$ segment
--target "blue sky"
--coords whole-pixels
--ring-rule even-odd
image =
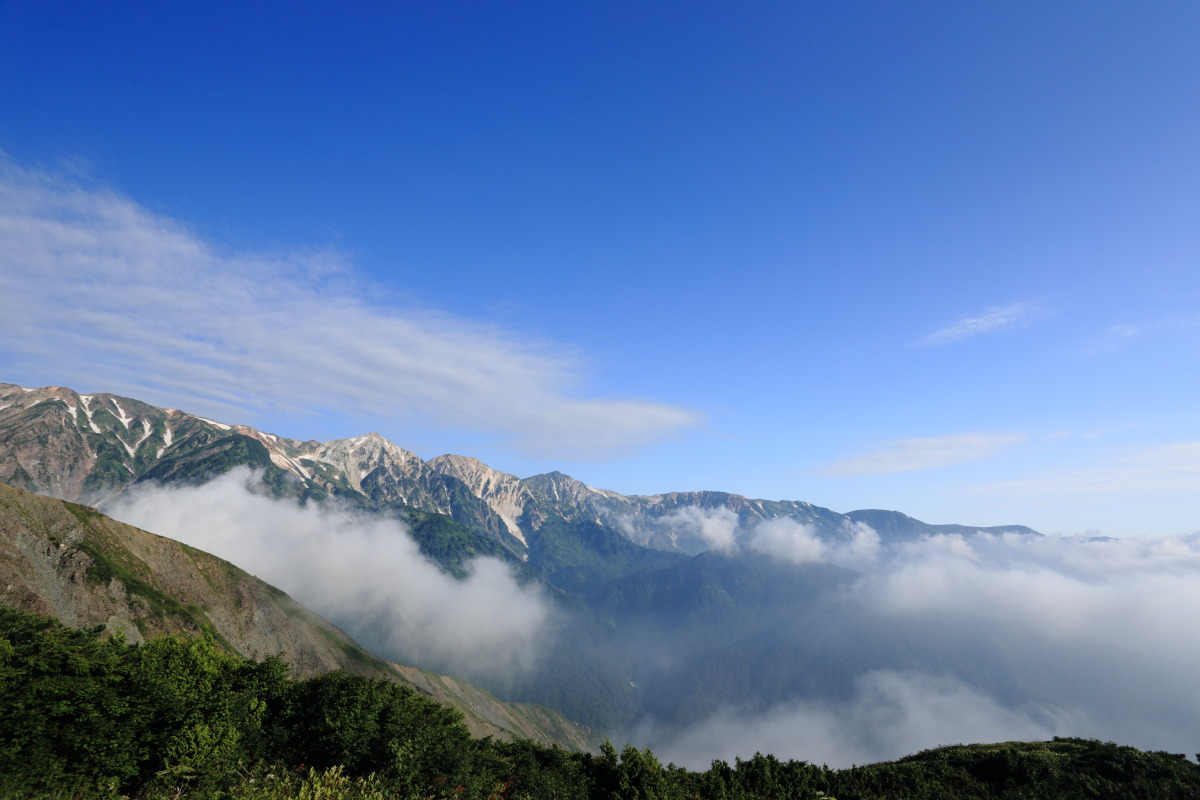
[[[1029,525],[1049,533],[1176,534],[1200,530],[1200,264],[1200,7],[1193,3],[361,3],[92,4],[0,2],[0,238],[0,381],[116,392],[297,438],[329,439],[375,429],[424,457],[458,451],[522,476],[555,469],[626,494],[713,488],[836,508],[892,507],[931,522]]]

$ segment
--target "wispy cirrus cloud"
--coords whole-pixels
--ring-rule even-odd
[[[224,251],[174,220],[155,214],[119,194],[75,180],[0,163],[0,328],[5,344],[0,364],[11,375],[36,375],[50,381],[72,381],[98,391],[139,391],[146,399],[163,398],[197,412],[244,412],[232,421],[264,424],[282,410],[376,418],[495,435],[520,450],[540,456],[591,459],[624,454],[700,422],[700,415],[690,409],[645,400],[591,396],[585,389],[580,359],[567,349],[447,314],[381,304],[347,260],[329,252],[249,253]]]
[[[1022,326],[1046,315],[1046,310],[1040,305],[1030,302],[1019,302],[1010,305],[992,308],[980,313],[961,318],[937,330],[918,341],[915,345],[923,347],[950,344],[978,336],[1000,332]]]
[[[1001,434],[971,433],[936,437],[915,438],[893,441],[867,453],[838,460],[826,465],[822,473],[835,476],[855,476],[889,474],[953,466],[976,461],[1027,439],[1025,434]]]

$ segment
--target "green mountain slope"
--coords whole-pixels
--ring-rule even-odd
[[[372,677],[384,677],[404,683],[462,711],[474,734],[506,738],[517,736],[573,748],[590,748],[598,744],[596,735],[547,709],[503,704],[485,691],[458,680],[389,663],[369,653],[338,628],[298,604],[286,594],[211,554],[115,521],[91,508],[0,485],[0,603],[23,611],[53,616],[74,628],[104,626],[136,643],[168,634],[196,635],[208,630],[225,649],[250,658],[281,655],[299,676],[311,676],[337,669]]]

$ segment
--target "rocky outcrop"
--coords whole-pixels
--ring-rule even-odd
[[[369,674],[385,674],[386,664],[358,647],[349,636],[279,591],[225,561],[175,541],[114,521],[93,509],[0,485],[0,603],[34,613],[53,615],[72,627],[104,626],[123,630],[131,642],[166,634],[196,634],[207,628],[229,649],[251,658],[283,654],[298,674],[312,675],[336,669]]]

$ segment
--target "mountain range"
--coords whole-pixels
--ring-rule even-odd
[[[927,536],[981,531],[1036,536],[1024,526],[993,528],[927,524],[897,511],[863,510],[843,514],[799,501],[767,501],[712,490],[631,497],[592,487],[558,471],[520,479],[467,456],[443,455],[427,461],[374,433],[329,442],[301,441],[108,394],[81,394],[64,387],[27,388],[0,383],[0,483],[105,510],[106,504],[140,486],[200,486],[242,466],[252,468],[261,493],[306,504],[331,505],[404,523],[424,554],[449,575],[464,578],[477,557],[499,559],[522,583],[540,586],[557,614],[554,635],[541,644],[534,667],[502,674],[458,668],[461,677],[480,683],[505,700],[540,703],[605,732],[627,731],[647,721],[682,727],[724,708],[762,709],[783,701],[848,696],[856,677],[875,668],[951,675],[1002,698],[1024,699],[1040,666],[1016,663],[978,631],[945,630],[847,612],[838,597],[862,575],[849,562],[772,551],[782,525],[809,548],[852,555],[861,546],[890,549]],[[379,629],[387,621],[346,613],[332,621],[386,659],[444,671],[451,666]]]
[[[276,493],[311,498],[337,497],[374,508],[408,509],[447,516],[464,526],[491,537],[523,560],[546,530],[558,524],[592,523],[606,528],[645,548],[694,555],[713,548],[713,541],[678,517],[680,511],[692,508],[728,512],[726,523],[736,534],[744,534],[760,522],[785,516],[823,535],[837,536],[855,523],[866,523],[895,542],[932,534],[977,531],[1034,533],[1019,524],[994,528],[928,524],[896,511],[862,510],[842,514],[801,501],[770,501],[717,491],[687,491],[645,496],[628,496],[590,486],[558,471],[522,479],[492,468],[473,457],[446,454],[425,461],[376,433],[327,442],[299,441],[241,425],[231,425],[109,394],[82,395],[66,387],[25,388],[0,382],[0,482],[76,502],[100,503],[139,481],[202,482],[239,464],[259,468]]]

